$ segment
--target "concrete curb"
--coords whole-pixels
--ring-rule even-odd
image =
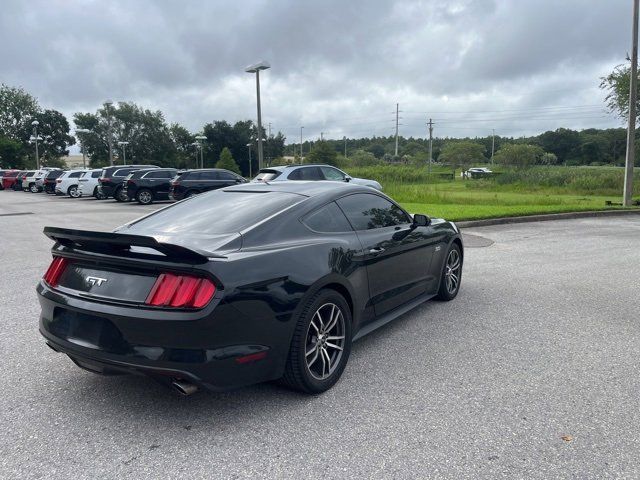
[[[632,215],[640,215],[640,209],[635,209],[621,210],[609,210],[593,211],[571,212],[512,217],[496,218],[454,222],[458,227],[463,228],[480,227],[485,226],[532,222],[571,219]]]

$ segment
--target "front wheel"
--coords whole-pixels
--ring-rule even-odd
[[[453,243],[448,251],[444,267],[441,275],[440,288],[437,295],[437,299],[445,301],[453,300],[458,294],[460,287],[462,272],[462,257],[460,247],[455,243]]]
[[[29,191],[32,193],[38,193],[39,190],[36,184],[34,183],[32,183],[29,187]]]
[[[310,394],[322,393],[330,388],[338,381],[346,366],[351,348],[351,314],[348,304],[340,294],[333,290],[321,290],[308,301],[299,316],[293,337],[282,382],[291,388]]]

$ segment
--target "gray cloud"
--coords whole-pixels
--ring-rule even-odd
[[[296,142],[300,125],[305,125],[305,137],[317,137],[323,130],[329,137],[384,135],[392,133],[394,104],[399,101],[403,114],[401,130],[405,135],[424,136],[426,118],[435,117],[438,136],[485,135],[493,129],[501,135],[523,135],[564,126],[576,128],[617,126],[620,122],[603,112],[603,94],[598,90],[599,78],[623,60],[629,47],[630,5],[627,1],[541,0],[531,2],[494,0],[422,1],[268,1],[217,2],[49,0],[4,0],[0,17],[0,82],[24,86],[45,105],[65,112],[94,111],[105,98],[128,101],[163,110],[168,120],[179,122],[194,130],[215,119],[235,120],[255,117],[255,89],[252,76],[243,72],[243,66],[262,58],[270,61],[273,68],[262,75],[264,119]]]

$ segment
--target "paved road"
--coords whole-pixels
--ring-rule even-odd
[[[1,261],[0,349],[4,376],[0,378],[0,478],[435,478],[640,478],[640,337],[638,316],[640,276],[640,218],[574,220],[471,229],[468,245],[461,295],[452,303],[427,303],[357,343],[343,378],[334,389],[319,397],[302,396],[267,384],[223,394],[202,393],[181,399],[150,380],[134,377],[100,377],[77,369],[67,358],[46,348],[37,331],[38,309],[34,286],[50,261],[50,242],[40,233],[44,224],[106,230],[155,208],[83,199],[76,200],[0,191]]]

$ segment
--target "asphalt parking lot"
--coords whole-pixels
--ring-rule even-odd
[[[307,397],[267,384],[222,394],[202,393],[182,398],[152,381],[137,377],[100,377],[78,369],[67,358],[48,349],[37,331],[39,310],[34,287],[50,262],[50,242],[41,232],[45,225],[107,230],[163,205],[151,206],[0,191],[1,320],[0,341],[2,364],[0,407],[0,478],[526,478],[640,478],[640,325],[638,321],[640,273],[640,216],[555,221],[469,229],[461,293],[450,303],[428,302],[356,343],[343,379],[330,391],[318,397]]]

